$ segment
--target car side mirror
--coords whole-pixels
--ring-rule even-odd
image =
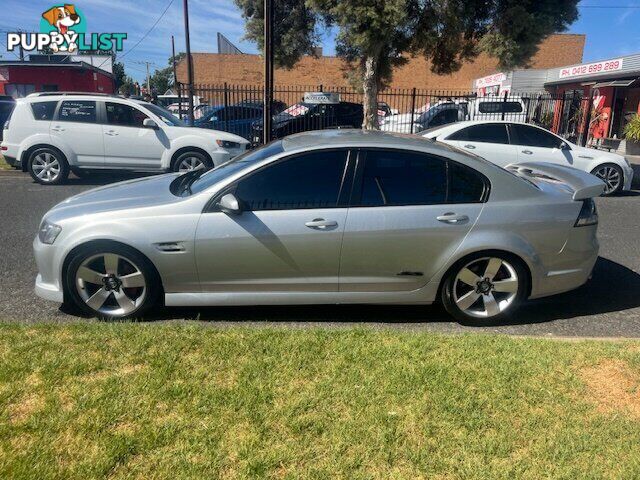
[[[235,195],[231,193],[227,193],[221,197],[216,206],[224,213],[231,215],[238,215],[242,213],[242,209],[239,201]]]
[[[143,126],[144,128],[148,128],[156,130],[159,129],[159,128],[156,122],[153,120],[149,118],[147,118],[143,120]]]

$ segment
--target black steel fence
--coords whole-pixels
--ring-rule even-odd
[[[593,116],[591,99],[578,91],[564,94],[540,93],[507,93],[495,96],[478,97],[472,92],[419,90],[421,89],[385,89],[378,94],[378,118],[381,130],[406,133],[412,133],[458,121],[469,120],[509,120],[535,124],[553,131],[571,141],[585,144],[588,139],[589,126]],[[277,85],[274,92],[272,139],[302,131],[331,128],[360,128],[363,119],[363,93],[346,87],[335,87],[323,85],[293,86]],[[262,90],[261,86],[217,85],[198,85],[194,86],[195,101],[194,116],[197,126],[231,132],[257,143],[262,142]],[[187,85],[181,84],[179,90],[179,103],[167,106],[184,118],[187,113]],[[308,100],[305,95],[311,92],[328,94],[323,103]]]

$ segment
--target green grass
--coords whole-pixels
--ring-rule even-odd
[[[640,396],[637,373],[640,368],[640,342],[570,342],[477,335],[444,336],[426,333],[366,330],[206,328],[198,325],[110,324],[95,323],[68,325],[0,324],[0,479],[258,479],[262,478],[315,479],[447,479],[640,478]]]

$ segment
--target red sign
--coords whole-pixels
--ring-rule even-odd
[[[604,61],[570,67],[562,68],[559,74],[559,78],[568,78],[587,75],[610,72],[621,70],[623,63],[623,58],[608,60]]]
[[[503,73],[498,73],[481,78],[475,80],[475,84],[476,88],[485,87],[483,86],[499,85],[506,79],[506,75]]]

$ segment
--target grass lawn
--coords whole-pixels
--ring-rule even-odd
[[[446,336],[427,333],[363,330],[205,328],[197,325],[117,324],[94,323],[69,325],[0,325],[0,479],[257,479],[261,478],[318,479],[486,479],[501,478],[640,479],[640,342],[560,341],[477,335]]]

